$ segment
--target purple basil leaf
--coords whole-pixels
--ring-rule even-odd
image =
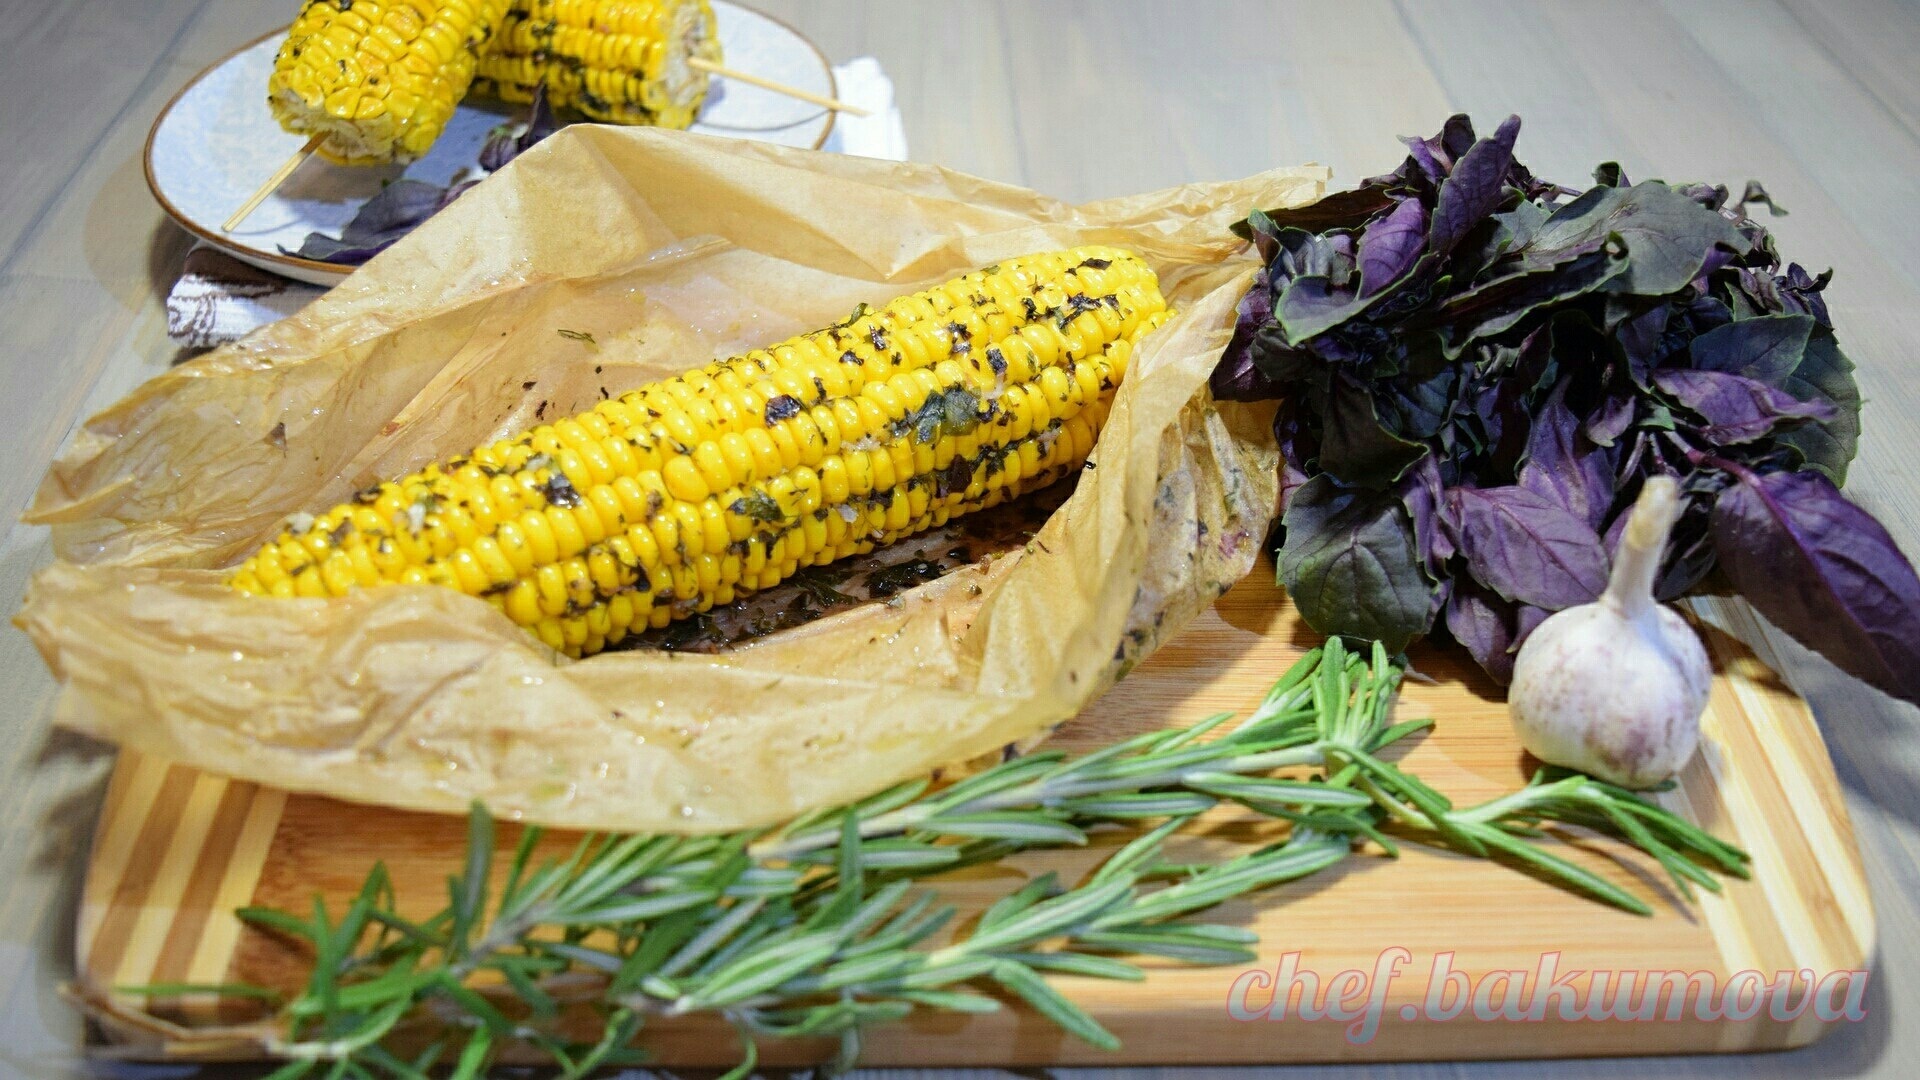
[[[1452,367],[1443,367],[1423,379],[1410,373],[1378,385],[1384,392],[1374,405],[1395,431],[1404,436],[1427,440],[1438,433],[1450,417],[1458,374]]]
[[[1626,246],[1630,264],[1612,288],[1635,295],[1658,296],[1674,293],[1690,284],[1698,275],[1716,244],[1744,253],[1751,245],[1728,220],[1662,183],[1646,182],[1625,188],[1595,187],[1553,213],[1523,254],[1530,260],[1553,259],[1561,252],[1588,250],[1595,241],[1617,236]]]
[[[1272,289],[1276,297],[1293,281],[1301,277],[1315,276],[1331,279],[1340,252],[1336,242],[1347,234],[1339,233],[1314,234],[1297,228],[1284,228],[1275,234],[1275,253],[1268,267]]]
[[[1717,566],[1717,556],[1714,546],[1711,527],[1711,507],[1703,500],[1693,500],[1673,530],[1665,567],[1654,586],[1656,598],[1663,602],[1676,600],[1693,590]]]
[[[1701,370],[1739,374],[1775,387],[1799,367],[1816,322],[1811,315],[1785,314],[1744,319],[1724,324],[1699,335],[1689,343],[1689,357],[1693,367]]]
[[[1295,490],[1283,517],[1286,536],[1279,555],[1279,576],[1305,621],[1320,633],[1363,636],[1380,641],[1390,652],[1398,652],[1431,627],[1434,584],[1422,568],[1411,518],[1403,500],[1393,492],[1346,490],[1322,473]]]
[[[1395,483],[1411,465],[1428,454],[1423,444],[1405,439],[1386,429],[1377,414],[1371,392],[1343,371],[1334,371],[1320,408],[1322,425],[1320,467],[1343,483],[1368,488],[1383,488]]]
[[[1253,242],[1262,264],[1272,263],[1278,249],[1277,235],[1281,227],[1274,223],[1269,213],[1256,208],[1250,212],[1247,218],[1230,226],[1230,231],[1244,239]]]
[[[1712,296],[1698,295],[1677,310],[1684,323],[1685,329],[1669,327],[1670,334],[1677,331],[1682,339],[1704,334],[1735,321],[1734,313],[1727,303]],[[1675,352],[1680,342],[1675,341]]]
[[[1450,252],[1469,231],[1496,210],[1505,196],[1505,179],[1513,161],[1513,150],[1520,126],[1519,116],[1511,115],[1503,122],[1492,137],[1478,141],[1457,160],[1440,190],[1432,218],[1429,240],[1431,250],[1442,255]]]
[[[1527,459],[1518,472],[1518,485],[1551,499],[1597,530],[1605,521],[1614,497],[1613,463],[1606,449],[1596,445],[1580,432],[1578,419],[1565,404],[1566,381],[1556,386],[1534,420],[1527,448]]]
[[[1512,374],[1526,388],[1529,395],[1543,395],[1559,382],[1561,365],[1576,369],[1583,364],[1585,354],[1578,352],[1576,321],[1583,326],[1588,321],[1567,311],[1553,316],[1527,334],[1513,352]]]
[[[1755,270],[1742,267],[1733,271],[1732,278],[1738,287],[1725,292],[1727,305],[1741,318],[1786,313],[1786,302],[1780,291],[1776,278],[1763,270]]]
[[[1445,609],[1446,628],[1468,651],[1493,680],[1502,686],[1510,683],[1516,653],[1527,637],[1550,613],[1529,605],[1514,603],[1501,598],[1466,575],[1453,579]]]
[[[1603,287],[1624,276],[1630,262],[1625,257],[1604,251],[1595,251],[1543,272],[1523,273],[1499,278],[1453,296],[1440,308],[1440,315],[1449,321],[1440,330],[1450,356],[1457,356],[1460,350],[1473,341],[1505,332],[1542,307],[1561,303]]]
[[[1294,397],[1282,397],[1274,422],[1274,432],[1282,460],[1280,472],[1281,485],[1279,502],[1282,508],[1290,506],[1293,495],[1309,478],[1308,469],[1313,467],[1318,458],[1318,442],[1308,430],[1300,414],[1301,410]]]
[[[1263,234],[1271,245],[1282,229],[1291,228],[1319,234],[1337,228],[1357,228],[1375,214],[1394,205],[1394,199],[1377,187],[1365,186],[1352,190],[1333,193],[1306,207],[1253,212],[1246,221],[1235,224],[1232,229],[1235,234],[1260,244]],[[1262,261],[1271,262],[1275,253],[1263,246],[1261,252]]]
[[[1628,269],[1615,287],[1636,295],[1663,295],[1677,292],[1699,277],[1715,256],[1717,246],[1744,253],[1749,244],[1729,222],[1661,183],[1643,183],[1627,189],[1618,214],[1611,217],[1608,227],[1625,241],[1630,257]]]
[[[1591,526],[1548,498],[1521,487],[1480,488],[1454,487],[1447,493],[1455,524],[1455,543],[1474,577],[1505,598],[1555,611],[1596,599],[1605,587],[1609,567],[1598,535]]]
[[[440,209],[444,208],[466,192],[481,182],[481,177],[462,181],[448,188],[442,198]]]
[[[1693,283],[1693,288],[1704,294],[1708,288],[1708,280],[1712,274],[1730,265],[1738,257],[1726,248],[1717,247],[1710,251]]]
[[[1475,130],[1469,116],[1463,113],[1450,116],[1435,139],[1434,145],[1444,156],[1450,170],[1458,167],[1457,163],[1476,143]],[[1517,124],[1517,116],[1511,120]]]
[[[518,154],[517,135],[511,123],[502,123],[490,131],[478,155],[478,163],[482,169],[492,172],[502,168]]]
[[[1644,386],[1650,372],[1663,358],[1663,344],[1672,312],[1669,304],[1661,302],[1636,315],[1622,320],[1614,330],[1614,335],[1628,361],[1630,374],[1636,384]]]
[[[1495,214],[1472,232],[1452,253],[1451,275],[1454,282],[1463,285],[1480,282],[1497,263],[1510,252],[1525,249],[1548,216],[1548,210],[1533,201],[1521,201],[1511,210]],[[1510,263],[1505,269],[1511,271],[1513,267]],[[1540,267],[1524,267],[1529,271]]]
[[[1759,181],[1749,180],[1736,203],[1743,210],[1748,205],[1757,203],[1766,206],[1770,216],[1775,217],[1788,216],[1788,211],[1776,203]]]
[[[1497,684],[1507,685],[1511,680],[1516,629],[1516,605],[1499,597],[1466,576],[1455,578],[1445,611],[1445,627]]]
[[[1317,271],[1326,275],[1334,288],[1343,291],[1357,290],[1357,244],[1354,234],[1344,231],[1336,231],[1324,237],[1327,260],[1325,269]]]
[[[1920,579],[1883,527],[1870,515],[1844,498],[1825,476],[1811,472],[1778,472],[1759,476],[1743,469],[1719,496],[1711,519],[1717,557],[1732,583],[1760,613],[1845,670],[1903,700],[1920,703]]]
[[[1284,328],[1286,344],[1296,345],[1315,337],[1360,314],[1371,304],[1372,300],[1359,298],[1352,289],[1335,286],[1327,276],[1312,275],[1294,278],[1280,295],[1275,305],[1276,320]]]
[[[545,84],[541,83],[536,89],[530,107],[528,127],[520,136],[518,149],[524,152],[559,130],[563,125],[556,115],[550,103]]]
[[[1369,225],[1361,235],[1357,259],[1360,275],[1360,297],[1371,297],[1408,275],[1424,250],[1428,219],[1425,207],[1415,198],[1402,199],[1391,213]]]
[[[1448,165],[1443,163],[1425,138],[1407,137],[1402,140],[1409,147],[1410,160],[1433,184],[1438,185],[1445,179]]]
[[[1710,443],[1720,446],[1749,442],[1771,434],[1779,427],[1803,420],[1833,420],[1834,407],[1822,401],[1801,402],[1784,391],[1745,376],[1710,370],[1666,369],[1653,373],[1653,383],[1707,423],[1701,434]]]
[[[1445,121],[1440,132],[1425,142],[1445,173],[1450,173],[1457,163],[1476,143],[1475,131],[1470,118],[1467,114],[1454,114]]]
[[[1616,162],[1604,162],[1595,168],[1592,175],[1597,185],[1612,188],[1630,187],[1631,183],[1627,178],[1621,166]]]
[[[1396,488],[1407,508],[1413,525],[1416,545],[1431,576],[1438,580],[1443,577],[1446,563],[1453,558],[1455,551],[1452,541],[1453,529],[1450,506],[1445,497],[1437,460],[1430,452],[1405,473]]]
[[[1553,613],[1535,606],[1523,603],[1515,605],[1514,616],[1514,638],[1508,650],[1510,657],[1515,657],[1533,631]],[[1511,658],[1504,682],[1511,682]]]
[[[1533,631],[1554,612],[1526,604],[1519,604],[1516,610],[1516,639],[1511,649],[1516,653]]]
[[[1808,274],[1798,263],[1788,265],[1784,281],[1778,288],[1787,311],[1813,315],[1822,326],[1831,327],[1831,322],[1825,302],[1821,294],[1830,282],[1833,271],[1829,269],[1817,277]]]
[[[1513,475],[1525,451],[1533,421],[1526,399],[1527,388],[1520,379],[1496,378],[1483,385],[1473,398],[1473,413],[1484,439],[1484,446],[1492,472],[1503,477]]]
[[[1709,184],[1702,182],[1676,186],[1676,190],[1709,209],[1719,211],[1726,203],[1729,196],[1728,189],[1723,185]]]
[[[1262,269],[1256,275],[1251,286],[1238,305],[1236,327],[1228,346],[1210,378],[1212,393],[1219,400],[1249,401],[1264,400],[1277,396],[1279,385],[1261,374],[1254,365],[1253,350],[1255,336],[1271,318],[1271,299],[1266,270]]]
[[[1254,366],[1267,381],[1282,387],[1307,378],[1315,372],[1314,360],[1306,350],[1294,348],[1286,343],[1284,330],[1277,322],[1269,322],[1256,332],[1251,351]]]
[[[527,126],[517,133],[510,125],[503,125],[490,133],[479,154],[479,167],[489,172],[497,171],[516,157],[539,143],[562,126],[550,105],[545,83],[541,82],[534,91]]]
[[[1778,436],[1776,441],[1793,447],[1802,457],[1806,466],[1826,475],[1837,484],[1844,483],[1848,466],[1856,451],[1860,429],[1859,416],[1861,398],[1852,373],[1853,365],[1839,348],[1832,331],[1821,326],[1810,337],[1799,367],[1782,381],[1779,387],[1801,401],[1825,403],[1834,410],[1830,419],[1807,423]]]
[[[1496,236],[1504,251],[1526,247],[1551,215],[1547,209],[1532,201],[1523,201],[1509,211],[1493,215],[1493,219],[1499,226]]]
[[[1470,118],[1464,114],[1455,114],[1446,121],[1441,132],[1432,138],[1401,137],[1401,141],[1408,147],[1411,161],[1432,184],[1438,185],[1452,169],[1454,164],[1474,144],[1474,132]]]
[[[398,179],[388,184],[378,193],[365,202],[343,229],[342,238],[351,241],[375,240],[395,231],[409,230],[439,210],[447,190],[434,184],[408,179]]]
[[[1599,401],[1599,406],[1586,417],[1586,425],[1582,425],[1586,438],[1598,446],[1613,446],[1634,422],[1634,396],[1630,394],[1610,394]]]
[[[365,203],[346,224],[338,238],[310,232],[296,253],[301,257],[351,265],[364,261],[404,236],[440,208],[448,192],[437,185],[409,179],[399,179],[388,184]]]
[[[1728,297],[1731,301],[1747,300],[1753,314],[1803,314],[1813,316],[1821,326],[1831,326],[1829,314],[1821,294],[1832,276],[1830,270],[1815,278],[1808,275],[1803,268],[1794,263],[1785,276],[1775,276],[1765,270],[1742,267],[1734,271],[1733,278],[1739,288]]]
[[[286,253],[313,260],[347,266],[358,266],[383,251],[401,238],[404,232],[386,239],[360,244],[353,244],[316,232],[308,234],[299,249]]]

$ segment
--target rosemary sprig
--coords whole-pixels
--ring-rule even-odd
[[[1399,850],[1386,829],[1486,857],[1498,855],[1625,910],[1648,913],[1642,900],[1537,844],[1548,821],[1585,826],[1653,855],[1689,897],[1691,884],[1717,890],[1716,872],[1745,876],[1747,856],[1635,794],[1577,775],[1541,775],[1521,791],[1463,810],[1379,754],[1430,721],[1390,722],[1402,669],[1376,644],[1364,659],[1334,640],[1296,663],[1238,727],[1224,713],[1187,728],[1150,732],[1076,759],[1051,751],[1016,758],[935,792],[925,779],[906,782],[844,808],[810,814],[779,829],[714,836],[586,836],[566,859],[533,865],[540,830],[524,831],[497,897],[488,896],[496,841],[491,816],[473,808],[464,871],[448,880],[448,906],[420,924],[398,916],[388,872],[377,865],[337,923],[317,898],[311,917],[250,908],[239,914],[265,930],[306,940],[315,956],[309,985],[285,1004],[264,1050],[288,1061],[275,1080],[307,1076],[420,1079],[437,1063],[450,1063],[453,1077],[476,1077],[512,1041],[543,1050],[567,1078],[642,1059],[635,1042],[652,1018],[719,1012],[742,1034],[743,1061],[730,1077],[752,1071],[759,1039],[825,1035],[841,1040],[836,1068],[855,1062],[863,1029],[925,1009],[968,1012],[999,1009],[996,986],[1088,1043],[1112,1049],[1119,1041],[1046,980],[1051,973],[1138,981],[1145,973],[1121,956],[1154,956],[1197,965],[1254,961],[1250,930],[1193,918],[1224,901],[1323,871],[1371,840],[1390,856]],[[1084,844],[1092,830],[1119,828],[1138,833],[1077,884],[1045,873],[996,901],[969,931],[936,941],[954,913],[922,879],[1026,850]],[[1220,863],[1176,866],[1161,856],[1168,837],[1223,802],[1291,825],[1284,838]],[[459,1037],[404,1061],[385,1044],[421,1013],[434,1014]],[[603,1018],[598,1037],[578,1043],[555,1033],[562,1006],[586,1002]],[[162,996],[206,989],[170,986],[127,991]],[[509,992],[479,993],[484,980]]]

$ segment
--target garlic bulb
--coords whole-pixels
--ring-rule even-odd
[[[1708,657],[1698,636],[1677,613],[1656,603],[1652,592],[1669,534],[1682,509],[1676,482],[1662,475],[1646,480],[1622,537],[1606,591],[1597,601],[1560,611],[1539,624],[1517,654],[1509,696],[1509,715],[1522,744],[1536,757],[1631,789],[1659,784],[1677,773],[1695,752],[1712,677]]]

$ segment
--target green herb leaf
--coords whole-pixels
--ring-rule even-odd
[[[1111,1051],[1120,1049],[1120,1041],[1083,1010],[1071,1002],[1025,965],[1010,961],[1003,961],[992,968],[993,979],[1026,1002],[1071,1035],[1099,1048]]]

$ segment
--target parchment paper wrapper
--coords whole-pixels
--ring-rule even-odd
[[[1276,480],[1268,413],[1211,404],[1205,386],[1256,262],[1227,228],[1250,208],[1308,204],[1321,195],[1327,172],[1315,166],[1073,207],[1015,188],[927,166],[863,160],[661,131],[571,126],[475,189],[301,314],[153,380],[87,423],[47,477],[28,519],[51,524],[60,561],[39,574],[18,617],[63,685],[58,722],[157,756],[289,789],[454,813],[479,798],[499,813],[557,825],[634,830],[713,830],[774,822],[1030,736],[1070,716],[1249,569],[1274,512]],[[230,592],[222,574],[296,512],[321,510],[361,488],[699,364],[839,320],[859,302],[881,302],[1003,258],[1091,242],[1129,247],[1153,264],[1179,316],[1142,343],[1078,489],[1021,554],[958,571],[889,605],[860,607],[721,657],[622,651],[575,662],[556,656],[482,601],[436,587],[391,587],[333,600],[264,600]]]

